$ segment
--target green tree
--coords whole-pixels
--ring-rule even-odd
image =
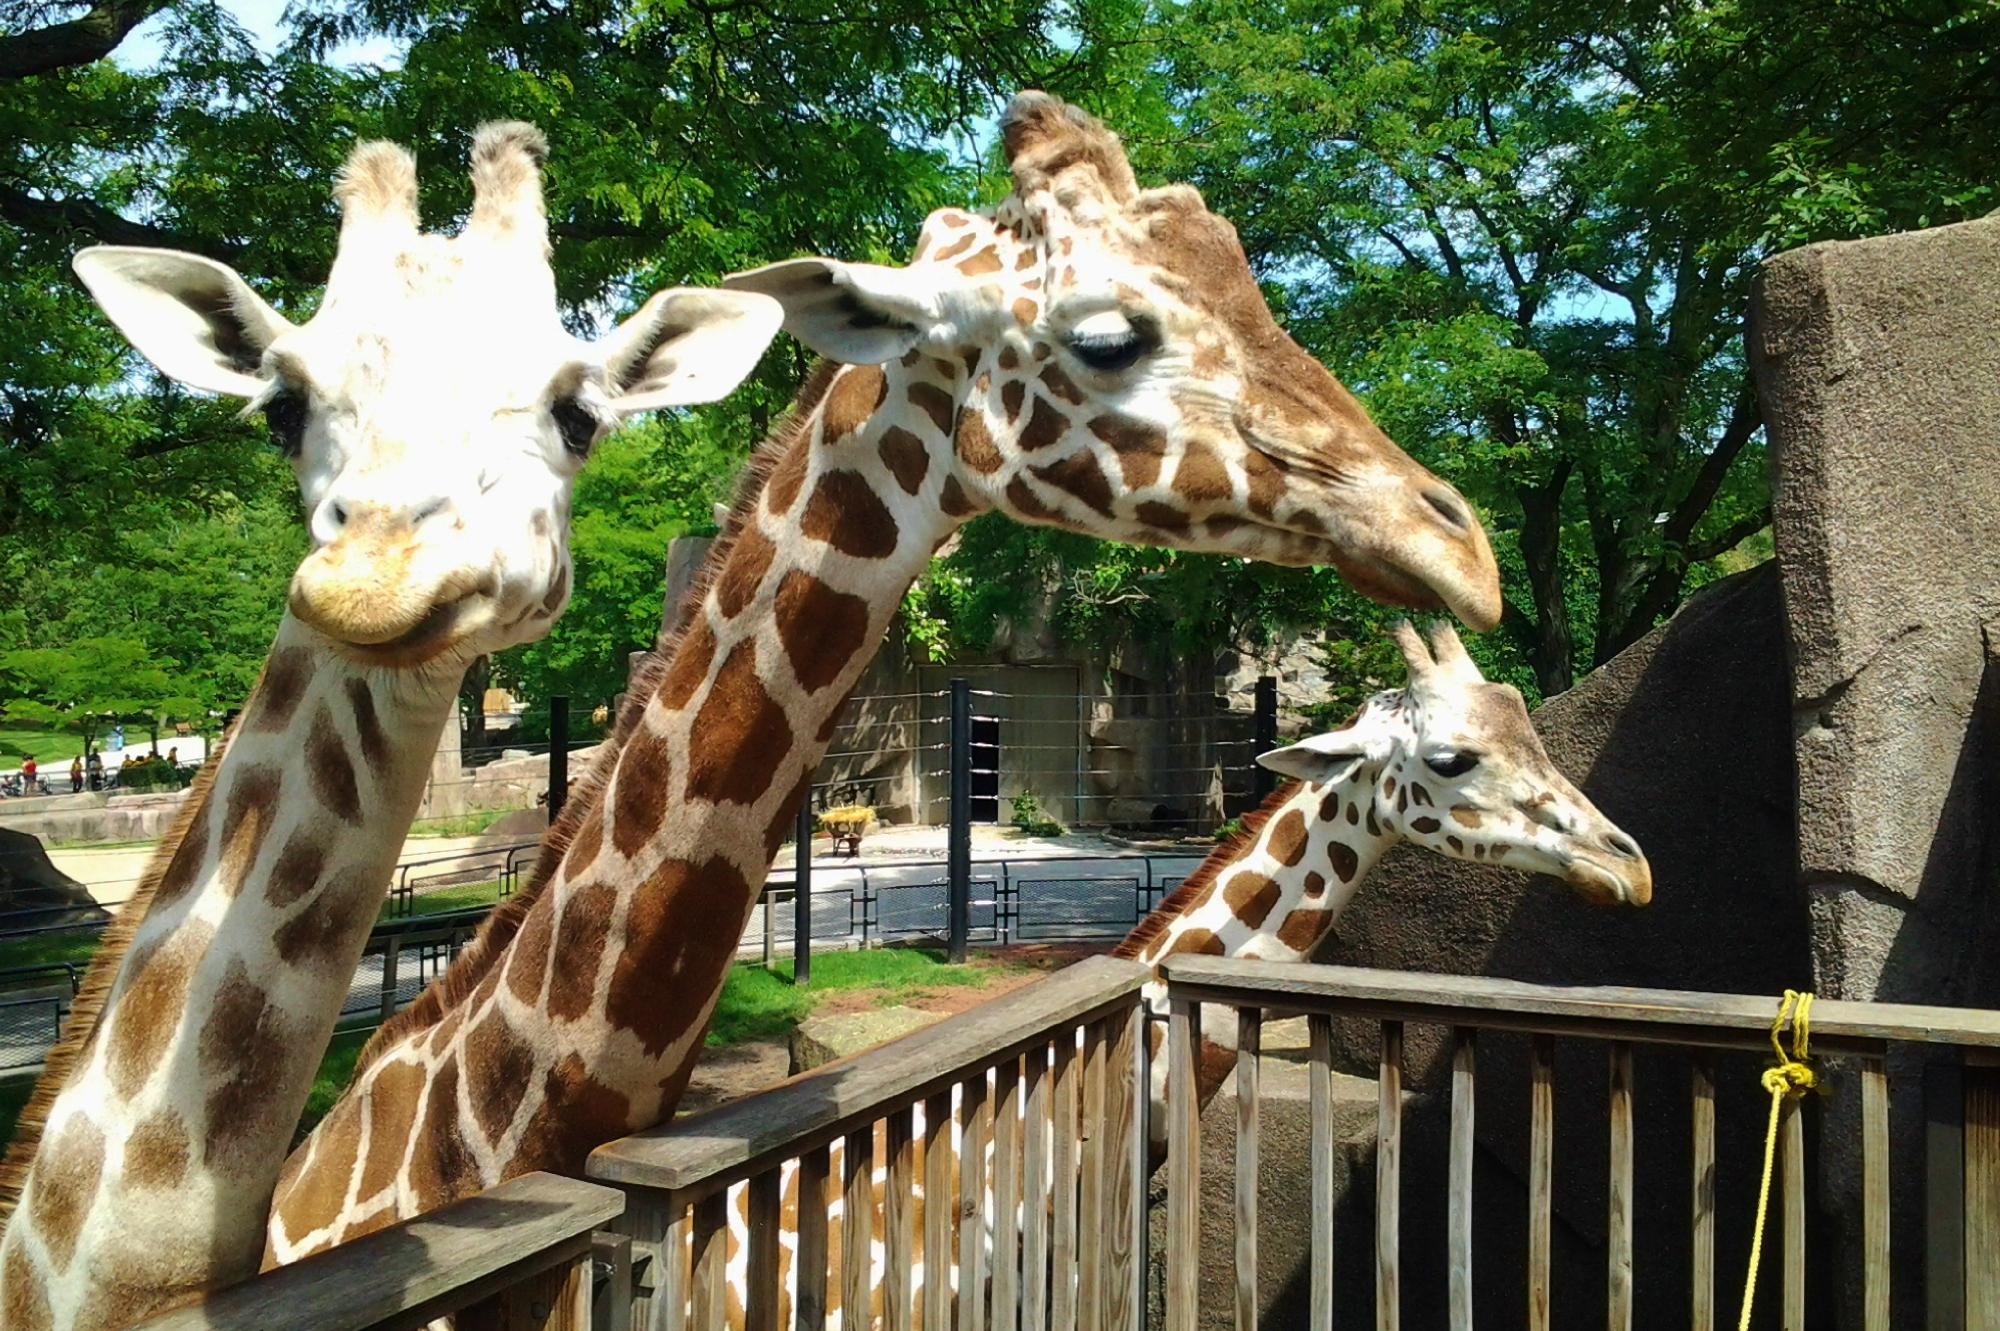
[[[155,727],[160,719],[193,714],[199,706],[197,700],[176,693],[171,671],[153,658],[144,643],[122,638],[88,638],[61,648],[23,649],[0,653],[0,680],[10,695],[0,709],[7,719],[69,730],[78,734],[88,748],[112,722],[128,718],[147,718]]]

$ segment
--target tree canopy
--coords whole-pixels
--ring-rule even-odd
[[[333,250],[332,173],[357,138],[391,136],[417,150],[426,218],[448,222],[469,204],[463,149],[480,120],[518,115],[550,132],[549,198],[562,299],[579,330],[623,314],[649,291],[806,251],[899,260],[927,211],[999,192],[992,117],[1012,90],[1035,84],[1082,101],[1124,132],[1142,178],[1195,182],[1237,227],[1284,321],[1410,450],[1482,506],[1508,578],[1505,626],[1476,648],[1491,671],[1550,692],[1635,639],[1760,535],[1769,518],[1760,411],[1744,365],[1742,326],[1758,261],[1792,244],[1958,220],[1991,210],[2000,173],[2000,95],[1991,76],[2000,12],[1934,0],[1586,4],[1563,0],[1016,0],[978,6],[895,0],[864,8],[822,0],[298,0],[266,41],[219,4],[164,0],[0,1],[0,443],[0,651],[83,651],[89,642],[134,642],[181,696],[225,709],[249,688],[302,544],[291,477],[231,406],[183,394],[136,360],[67,273],[68,254],[92,241],[176,246],[230,261],[283,309],[308,312]],[[1137,638],[1200,654],[1303,625],[1359,641],[1383,616],[1331,576],[1113,546],[984,519],[917,586],[905,620],[924,651],[978,650],[1037,594],[1057,605],[1056,629],[1077,638]],[[533,698],[607,699],[657,626],[664,541],[698,529],[806,368],[794,350],[725,404],[637,425],[603,449],[577,489],[575,603],[551,638],[495,661],[494,678]],[[394,52],[387,68],[351,60],[357,42]],[[1335,663],[1352,674],[1374,668],[1360,648]]]

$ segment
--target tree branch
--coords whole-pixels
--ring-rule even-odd
[[[1761,407],[1754,387],[1746,373],[1745,382],[1722,434],[1705,458],[1689,488],[1664,525],[1663,536],[1670,545],[1684,545],[1712,503],[1733,463],[1751,437],[1762,426]]]
[[[103,243],[197,250],[216,258],[233,258],[242,247],[219,239],[205,238],[199,242],[168,229],[129,220],[111,209],[87,199],[73,198],[58,200],[43,199],[13,187],[0,184],[0,218],[26,229],[51,236],[80,231]]]
[[[136,26],[151,15],[167,7],[167,0],[98,0],[86,14],[69,21],[0,38],[0,79],[17,80],[61,69],[88,64],[111,53]]]
[[[1766,505],[1738,520],[1707,539],[1689,544],[1686,563],[1695,564],[1719,557],[1770,524],[1772,518],[1770,506]]]

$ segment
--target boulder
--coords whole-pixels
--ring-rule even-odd
[[[940,1019],[939,1015],[903,1006],[891,1006],[856,1012],[807,1017],[790,1035],[790,1074],[796,1075],[874,1047],[927,1026]]]
[[[0,916],[11,922],[0,924],[0,928],[34,928],[107,921],[111,914],[97,904],[84,885],[56,868],[37,837],[17,830],[0,827]]]

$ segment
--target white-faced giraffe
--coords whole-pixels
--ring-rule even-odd
[[[1110,538],[1300,564],[1334,564],[1370,593],[1451,610],[1484,628],[1499,616],[1498,575],[1485,535],[1462,497],[1394,447],[1353,399],[1272,321],[1232,229],[1185,186],[1140,192],[1115,136],[1052,97],[1019,96],[1002,121],[1016,189],[987,216],[946,210],[926,221],[913,264],[903,270],[809,258],[755,271],[726,284],[777,296],[800,340],[851,367],[817,374],[786,425],[761,453],[683,614],[686,628],[631,691],[611,743],[547,840],[529,888],[499,910],[439,983],[377,1034],[348,1093],[288,1164],[273,1209],[268,1260],[280,1263],[533,1169],[576,1172],[594,1145],[670,1115],[682,1093],[743,925],[852,689],[907,590],[941,542],[970,516],[988,510]]]
[[[419,234],[413,159],[389,143],[356,148],[339,180],[344,222],[323,305],[309,323],[294,327],[225,266],[189,254],[137,249],[86,249],[75,266],[108,315],[159,368],[197,388],[238,396],[261,408],[297,474],[314,546],[295,574],[276,641],[242,717],[105,940],[6,1161],[5,1190],[15,1206],[0,1247],[0,1313],[9,1329],[116,1327],[256,1271],[271,1191],[409,825],[466,665],[476,656],[543,635],[568,601],[571,480],[596,438],[629,412],[723,394],[751,370],[781,319],[772,301],[730,293],[663,292],[601,343],[580,343],[559,322],[540,191],[541,135],[527,125],[485,126],[472,145],[475,209],[458,239]]]
[[[1113,953],[1155,966],[1172,954],[1194,953],[1284,961],[1309,960],[1379,858],[1400,841],[1422,846],[1445,856],[1557,876],[1595,903],[1641,906],[1651,901],[1651,872],[1641,851],[1549,762],[1517,690],[1485,682],[1449,625],[1434,626],[1429,649],[1407,623],[1394,632],[1409,671],[1406,688],[1374,696],[1345,727],[1260,756],[1262,765],[1294,778],[1121,941]],[[1206,1010],[1196,1095],[1204,1106],[1224,1083],[1236,1063],[1234,1020],[1226,1009]],[[1154,1163],[1164,1161],[1167,1065],[1160,1054],[1168,1003],[1163,979],[1142,990],[1150,1013],[1151,1124]],[[747,1303],[747,1186],[732,1189],[728,1249],[732,1326],[740,1328]],[[779,1325],[789,1323],[796,1235],[796,1164],[783,1167]],[[935,1201],[922,1196],[923,1104],[915,1106],[917,1207]],[[871,1256],[879,1301],[885,1256],[878,1235]],[[829,1232],[833,1262],[841,1261],[838,1198]],[[841,1282],[829,1282],[830,1328],[837,1327]],[[832,1144],[832,1177],[841,1177],[842,1143]],[[1047,1179],[1024,1185],[1025,1196],[1046,1195]],[[920,1252],[912,1287],[920,1293],[926,1267]],[[878,1159],[874,1177],[878,1200],[887,1180]],[[955,1245],[945,1275],[955,1282]]]

